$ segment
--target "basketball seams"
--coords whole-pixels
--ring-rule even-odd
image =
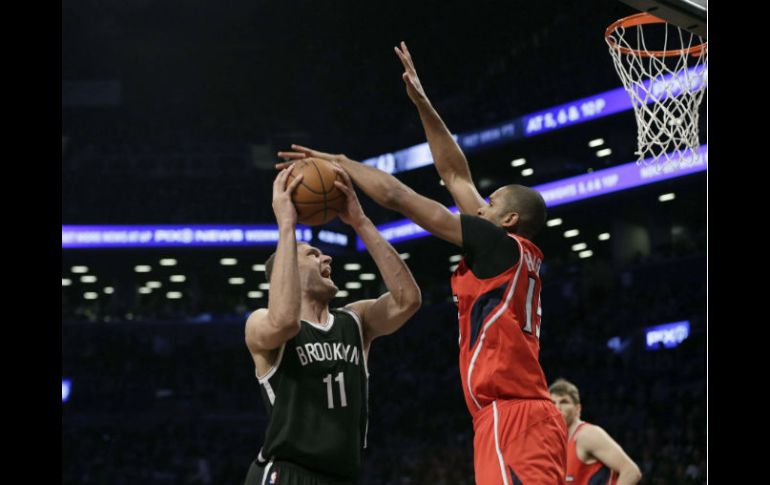
[[[299,223],[314,226],[323,224],[337,216],[344,208],[346,200],[345,194],[334,185],[335,181],[342,178],[332,169],[330,174],[331,165],[320,165],[327,162],[319,160],[308,159],[296,162],[297,172],[304,173],[306,179],[299,183],[296,191],[291,196],[297,211]],[[290,181],[299,174],[290,174]],[[308,172],[310,164],[315,172]]]
[[[316,201],[304,201],[294,202],[295,205],[297,205],[318,204],[322,202],[320,199]],[[344,194],[329,199],[327,199],[326,202],[333,202],[345,197]]]
[[[323,197],[324,199],[323,204],[324,209],[324,214],[323,218],[326,219],[327,203],[327,193],[323,177],[319,168],[315,161],[313,160],[310,161],[318,174],[319,182],[321,183],[321,187],[323,191]]]

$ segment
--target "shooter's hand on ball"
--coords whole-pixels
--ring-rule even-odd
[[[296,187],[301,183],[303,176],[302,174],[296,177],[287,186],[287,181],[288,177],[294,168],[291,166],[281,170],[274,180],[273,191],[272,206],[279,226],[286,225],[296,226],[297,220],[297,211],[292,201],[291,196]]]
[[[310,148],[295,144],[291,144],[291,148],[295,151],[279,151],[277,155],[287,161],[275,164],[276,169],[282,169],[290,166],[293,162],[293,160],[308,158],[318,158],[326,160],[330,162],[337,162],[350,161],[350,159],[343,154],[331,154],[315,150]]]
[[[335,180],[334,185],[345,194],[346,200],[345,208],[338,216],[343,222],[355,228],[360,225],[364,221],[366,217],[358,199],[352,182],[348,174],[336,162],[332,162],[333,169],[344,182],[340,182],[339,180]]]

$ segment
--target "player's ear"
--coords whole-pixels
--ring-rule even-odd
[[[508,230],[514,229],[519,220],[519,214],[516,212],[507,212],[503,217],[501,222],[502,226]]]

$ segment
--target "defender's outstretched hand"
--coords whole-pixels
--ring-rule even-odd
[[[408,97],[416,104],[420,102],[424,102],[428,100],[427,96],[422,86],[413,63],[411,56],[405,42],[401,41],[401,50],[398,46],[393,48],[401,61],[405,71],[402,75],[402,78],[406,85]]]

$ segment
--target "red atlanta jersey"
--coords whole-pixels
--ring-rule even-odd
[[[529,240],[512,234],[508,234],[518,243],[520,254],[518,262],[501,274],[491,278],[478,279],[462,260],[451,279],[453,295],[458,308],[460,356],[459,360],[461,376],[466,403],[472,415],[496,399],[550,399],[545,377],[538,361],[541,318],[540,292],[541,286],[539,271],[543,258],[541,250]]]

